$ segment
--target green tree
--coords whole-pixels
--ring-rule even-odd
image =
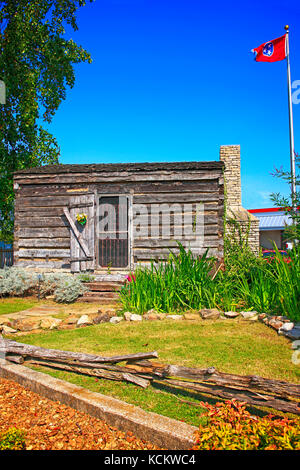
[[[285,213],[291,217],[293,223],[289,226],[287,226],[284,232],[285,238],[288,240],[296,241],[298,244],[300,241],[300,193],[297,189],[295,194],[285,197],[279,193],[275,193],[271,194],[271,199],[275,204],[276,206],[284,209]],[[281,168],[282,169],[276,169],[274,176],[282,179],[288,182],[291,187],[292,180],[291,172],[285,171]],[[300,169],[300,156],[297,154],[295,157],[296,167]],[[299,188],[300,182],[300,174],[295,175],[296,184],[296,188]]]
[[[66,26],[75,32],[78,28],[76,18],[77,9],[87,3],[82,0],[5,0],[0,3],[0,79],[4,81],[6,86],[6,105],[0,105],[0,240],[13,240],[13,206],[14,202],[13,183],[13,173],[17,170],[49,164],[58,164],[60,150],[56,140],[41,124],[50,122],[60,104],[66,97],[66,89],[73,86],[75,81],[74,64],[91,61],[90,54],[72,40],[66,38]]]

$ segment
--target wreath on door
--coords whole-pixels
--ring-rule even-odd
[[[80,213],[76,215],[76,219],[79,224],[83,226],[86,224],[87,220],[87,215],[84,213]]]

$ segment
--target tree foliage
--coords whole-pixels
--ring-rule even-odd
[[[275,204],[276,206],[284,209],[285,213],[291,217],[293,223],[289,226],[286,226],[284,233],[286,239],[289,240],[296,241],[298,244],[300,241],[300,193],[298,189],[300,184],[300,174],[295,174],[296,189],[296,193],[291,195],[287,197],[280,195],[280,193],[274,193],[271,195],[271,199]],[[281,168],[275,170],[274,176],[282,179],[290,185],[292,184],[292,177],[291,172],[286,171]],[[296,166],[300,169],[300,157],[297,153],[295,157]]]
[[[61,102],[66,98],[66,89],[73,86],[75,81],[74,64],[82,62],[91,62],[91,56],[71,39],[66,38],[66,26],[77,31],[76,13],[78,8],[87,4],[82,0],[5,0],[0,3],[0,79],[4,81],[6,86],[6,104],[0,106],[0,239],[11,240],[13,232],[13,173],[18,170],[48,164],[57,164],[60,150],[56,140],[41,124],[45,122],[50,123]]]

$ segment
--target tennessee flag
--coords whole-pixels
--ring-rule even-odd
[[[286,58],[287,54],[286,47],[286,35],[285,35],[262,44],[258,47],[251,51],[256,54],[255,59],[258,62],[273,62],[280,61]]]

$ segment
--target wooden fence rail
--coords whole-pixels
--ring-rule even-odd
[[[219,372],[213,367],[205,369],[191,368],[180,366],[163,364],[156,362],[158,355],[156,351],[145,353],[138,353],[129,355],[109,357],[104,357],[88,354],[48,349],[20,343],[2,338],[0,334],[0,354],[4,355],[7,360],[20,364],[36,365],[48,367],[111,380],[131,382],[144,388],[148,387],[152,383],[162,384],[178,394],[178,389],[186,390],[201,395],[203,401],[203,395],[225,400],[236,399],[249,405],[269,408],[280,411],[300,415],[300,385],[258,376],[243,376]]]

